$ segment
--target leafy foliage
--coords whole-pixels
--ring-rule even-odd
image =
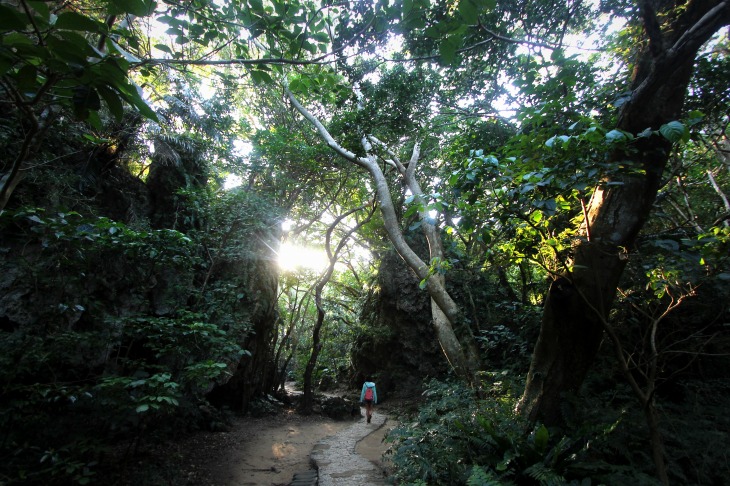
[[[242,301],[241,290],[219,278],[210,278],[197,306],[189,307],[187,300],[196,295],[194,270],[202,265],[195,249],[200,243],[174,230],[139,231],[105,218],[88,219],[76,212],[51,213],[33,208],[4,213],[2,220],[4,236],[22,237],[35,248],[17,268],[31,270],[26,279],[15,273],[17,287],[32,279],[36,291],[44,295],[43,325],[21,326],[3,330],[1,374],[3,405],[1,412],[3,475],[9,479],[64,484],[71,481],[83,484],[99,472],[101,458],[114,441],[127,440],[133,443],[175,425],[183,416],[196,417],[197,409],[214,383],[227,380],[245,352],[241,347],[250,331],[245,315],[234,303]],[[217,258],[232,257],[232,249],[245,243],[246,226],[215,253]],[[151,314],[142,295],[153,293],[152,304],[169,315]],[[110,305],[125,305],[129,308],[114,312]],[[110,293],[116,294],[116,300],[107,300]]]
[[[427,196],[409,198],[400,187],[392,188],[404,228],[421,230],[415,214],[432,211],[449,255],[430,260],[430,273],[447,276],[456,297],[471,304],[463,319],[476,332],[486,364],[509,372],[493,375],[489,400],[478,400],[457,385],[433,384],[417,426],[403,428],[395,437],[400,479],[425,483],[555,483],[588,477],[613,483],[649,483],[645,441],[633,416],[609,435],[575,429],[570,434],[594,440],[591,450],[551,429],[528,426],[513,414],[512,374],[524,372],[550,276],[570,272],[571,251],[583,241],[584,208],[595,192],[646,174],[645,168],[629,159],[650,141],[675,146],[652,217],[630,255],[618,305],[610,320],[637,361],[631,372],[639,375],[655,356],[662,362],[655,399],[680,433],[669,442],[668,455],[684,465],[671,473],[678,482],[714,482],[724,436],[713,430],[706,442],[681,419],[700,409],[674,396],[708,399],[722,383],[692,381],[719,362],[700,354],[725,354],[728,276],[727,156],[728,40],[717,36],[697,59],[684,113],[636,131],[618,130],[619,111],[633,101],[628,80],[641,49],[642,14],[626,2],[607,1],[595,10],[586,2],[468,0],[330,3],[276,0],[239,2],[122,0],[21,1],[0,4],[0,119],[2,208],[22,176],[18,198],[0,215],[4,242],[13,243],[1,254],[20,307],[34,305],[32,323],[3,316],[0,346],[0,456],[4,481],[86,483],[96,478],[109,440],[138,442],[186,416],[191,418],[209,390],[232,374],[252,336],[279,349],[278,371],[299,373],[310,344],[307,333],[315,307],[296,289],[281,310],[280,329],[257,313],[274,308],[272,295],[251,290],[251,281],[274,280],[267,244],[275,248],[281,220],[288,216],[311,238],[319,236],[322,218],[372,198],[370,185],[314,140],[281,102],[280,79],[311,103],[347,148],[361,154],[363,134],[371,133],[407,151],[420,142],[424,161],[416,175]],[[359,322],[362,292],[373,283],[351,266],[352,273],[338,275],[324,304],[329,316],[317,379],[324,385],[352,371],[347,353],[362,335],[377,342],[390,330],[373,330]],[[631,408],[608,363],[593,377],[601,407]],[[654,356],[647,346],[650,325],[681,295],[687,301],[663,319],[656,334],[662,354]],[[380,220],[358,236],[376,254],[389,249]],[[601,50],[591,55],[575,49],[576,36],[601,35]],[[243,178],[245,190],[215,193],[231,173]],[[116,201],[116,217],[93,217],[99,199]],[[136,201],[129,193],[151,187],[152,200]],[[701,410],[697,423],[712,431],[711,413]],[[680,451],[684,446],[708,451],[702,459]],[[611,410],[595,422],[617,424]],[[591,465],[581,461],[592,454],[602,459]],[[156,204],[157,215],[138,210]],[[376,153],[385,168],[390,154]]]
[[[543,425],[532,426],[514,413],[513,381],[507,372],[485,375],[489,381],[488,398],[481,400],[475,399],[473,392],[454,383],[431,382],[425,393],[426,400],[415,418],[390,432],[387,440],[393,442],[389,452],[396,469],[396,479],[406,484],[418,484],[418,480],[431,484],[581,484],[573,469],[587,454],[586,440],[573,440],[564,436],[555,436]]]
[[[103,100],[111,113],[120,121],[123,114],[123,103],[129,103],[153,120],[156,116],[127,77],[131,62],[111,39],[124,34],[124,30],[114,29],[95,14],[83,13],[73,9],[56,10],[55,6],[40,2],[33,2],[32,6],[23,11],[7,6],[1,6],[5,21],[2,27],[3,41],[0,47],[0,71],[5,77],[18,105],[26,103],[69,106],[79,119],[88,119],[99,127],[98,113]],[[148,15],[151,2],[114,2],[108,4],[110,14],[132,13],[136,15]],[[109,50],[104,53],[105,39],[109,42]]]

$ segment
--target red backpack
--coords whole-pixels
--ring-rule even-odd
[[[365,392],[364,399],[370,401],[374,400],[373,399],[373,388],[371,387],[367,387]]]

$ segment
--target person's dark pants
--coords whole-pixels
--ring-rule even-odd
[[[373,400],[364,400],[364,402],[366,410],[367,423],[370,423],[371,421],[373,410]]]

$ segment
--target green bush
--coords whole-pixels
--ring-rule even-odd
[[[15,323],[0,332],[0,484],[87,484],[109,467],[108,456],[135,450],[142,440],[160,433],[190,429],[210,387],[234,369],[245,351],[239,345],[250,332],[248,320],[239,318],[218,322],[188,303],[189,295],[194,295],[193,270],[198,263],[194,241],[174,230],[139,231],[105,218],[86,218],[75,212],[52,213],[34,209],[3,213],[0,223],[5,241],[23,241],[28,251],[8,262],[23,270],[13,272],[15,288],[33,288],[36,322]],[[204,310],[215,308],[215,300],[206,300]],[[153,308],[167,310],[167,315],[156,315]],[[232,292],[223,292],[222,296],[229,300]]]
[[[492,386],[487,399],[477,399],[473,391],[456,383],[432,381],[425,392],[428,399],[413,420],[389,433],[387,440],[393,443],[389,450],[395,471],[395,479],[401,484],[422,484],[437,485],[468,484],[473,485],[510,484],[591,484],[590,480],[581,476],[577,468],[587,456],[588,442],[584,437],[573,439],[540,424],[531,425],[514,412],[515,399],[511,392],[514,387],[507,372],[491,374]]]

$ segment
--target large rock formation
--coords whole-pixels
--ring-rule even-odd
[[[193,312],[208,316],[211,323],[232,334],[246,353],[240,360],[229,362],[229,372],[215,379],[220,387],[231,377],[231,385],[218,390],[216,395],[235,409],[244,409],[252,397],[268,392],[264,378],[271,375],[270,342],[276,316],[277,269],[271,251],[278,240],[276,221],[245,221],[245,217],[257,218],[266,212],[249,209],[261,203],[253,196],[240,195],[244,203],[232,203],[230,219],[239,223],[228,228],[209,228],[200,200],[194,208],[189,195],[207,185],[206,165],[192,153],[179,152],[175,158],[155,156],[146,182],[135,176],[121,162],[128,143],[124,139],[112,147],[84,148],[59,145],[59,151],[69,151],[64,163],[36,171],[34,179],[25,182],[14,195],[13,203],[4,217],[0,241],[0,332],[5,342],[36,336],[58,336],[64,333],[86,333],[99,349],[66,349],[70,358],[96,370],[94,374],[125,372],[110,357],[126,353],[135,358],[150,359],[150,352],[140,348],[139,341],[126,343],[123,330],[127,319],[174,319],[182,313]],[[209,231],[227,231],[229,247],[211,248],[204,234]],[[212,389],[213,382],[195,391]],[[99,223],[99,217],[109,218],[107,223]],[[17,359],[31,359],[18,354]]]
[[[380,263],[377,285],[371,293],[362,316],[363,321],[368,323],[370,332],[362,336],[355,346],[353,352],[353,363],[355,370],[355,383],[361,383],[368,375],[377,381],[380,400],[393,393],[408,393],[420,390],[423,379],[445,375],[448,368],[432,327],[430,299],[426,291],[419,289],[419,280],[394,251],[385,254]]]

